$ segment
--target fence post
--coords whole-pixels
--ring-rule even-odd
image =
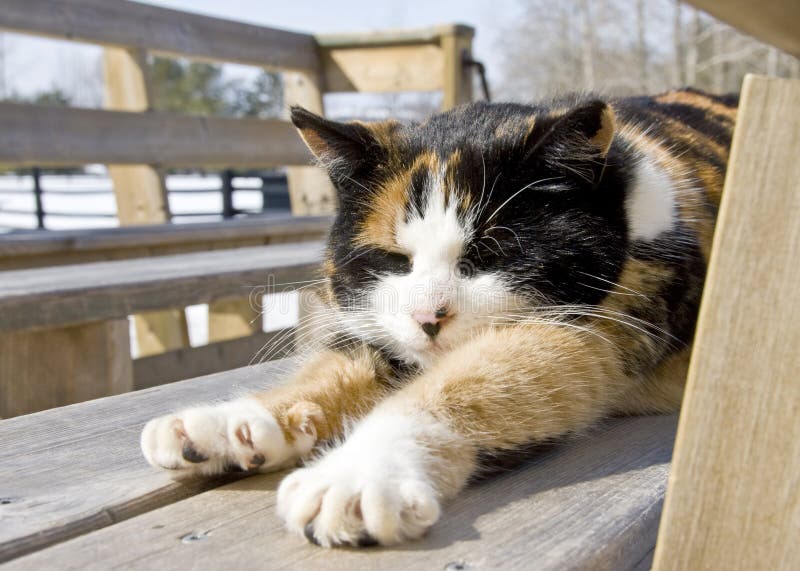
[[[151,165],[108,165],[109,173],[113,181],[120,225],[167,223],[170,217],[163,174]],[[106,47],[103,55],[105,87],[105,108],[128,111],[149,111],[152,104],[147,68],[147,55],[144,50]],[[136,315],[135,321],[138,344],[141,356],[189,346],[188,330],[184,312],[182,308]]]
[[[222,212],[223,219],[230,219],[234,217],[235,211],[233,204],[233,180],[234,174],[231,169],[226,169],[221,174]]]
[[[443,93],[442,102],[442,110],[447,110],[459,105],[472,101],[472,68],[464,64],[465,59],[471,58],[472,40],[474,36],[474,29],[466,26],[455,25],[442,36],[440,45],[444,56],[444,74],[442,88]]]
[[[35,209],[37,221],[37,229],[45,229],[44,219],[45,215],[43,205],[41,182],[41,169],[38,167],[33,167],[31,172],[33,183],[33,190],[35,201]]]

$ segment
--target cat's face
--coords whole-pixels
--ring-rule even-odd
[[[592,102],[573,109],[551,110],[524,106],[475,104],[409,126],[391,122],[372,124],[331,122],[296,107],[291,117],[313,152],[327,168],[339,195],[339,210],[330,235],[326,270],[339,323],[351,334],[383,349],[407,363],[426,366],[438,355],[467,341],[481,328],[535,318],[532,310],[549,304],[594,304],[618,274],[624,249],[624,172],[608,160],[614,127],[613,111],[601,102]]]

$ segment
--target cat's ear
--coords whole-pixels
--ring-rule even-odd
[[[614,135],[616,126],[614,110],[605,102],[600,100],[594,100],[580,106],[557,118],[531,141],[527,156],[537,156],[551,165],[564,168],[580,176],[590,182],[599,182]],[[538,130],[535,122],[533,130]]]
[[[378,143],[369,127],[357,122],[339,122],[326,119],[298,106],[292,106],[291,111],[291,119],[307,146],[323,166],[327,167],[332,178],[352,175],[363,168],[374,157]]]

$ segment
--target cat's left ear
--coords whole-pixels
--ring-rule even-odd
[[[326,119],[298,106],[292,106],[291,111],[291,119],[310,150],[328,170],[331,177],[335,182],[341,178],[350,177],[363,170],[376,158],[381,147],[372,130],[364,124],[356,122],[339,122]]]
[[[616,123],[614,111],[605,101],[593,100],[580,106],[555,119],[551,125],[533,139],[528,156],[536,155],[552,165],[565,168],[591,182],[598,183],[615,133]],[[534,123],[534,132],[538,126]]]

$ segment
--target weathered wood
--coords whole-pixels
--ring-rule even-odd
[[[67,404],[75,403],[113,394],[119,394],[132,390],[133,384],[128,321],[123,319],[44,331],[5,333],[0,334],[0,418],[7,418]],[[0,483],[0,497],[4,493]]]
[[[442,51],[438,45],[424,44],[423,45],[373,46],[322,49],[321,54],[327,92],[386,92],[409,91],[433,91],[441,88],[444,69],[444,59]]]
[[[795,0],[767,0],[756,2],[749,0],[688,0],[689,3],[730,24],[744,32],[766,42],[776,46],[796,57],[800,57],[800,33],[798,33],[798,22],[800,22],[800,4]]]
[[[336,205],[335,190],[323,169],[315,166],[301,166],[287,168],[287,175],[292,211],[297,216],[329,214],[335,211]],[[300,105],[311,111],[320,114],[324,114],[322,94],[325,90],[324,78],[317,74],[287,73],[284,77],[284,98],[288,105]]]
[[[676,417],[665,416],[616,420],[591,435],[535,454],[533,461],[470,487],[464,494],[446,506],[441,519],[424,539],[401,549],[323,550],[287,533],[274,511],[275,491],[282,474],[249,478],[168,506],[11,562],[9,570],[57,568],[70,569],[94,569],[120,567],[140,569],[213,569],[258,567],[266,569],[379,569],[383,570],[452,569],[622,570],[635,568],[653,547],[664,492]],[[201,534],[202,541],[181,540],[191,534]]]
[[[294,284],[313,277],[321,260],[321,245],[318,241],[186,254],[152,258],[0,272],[0,331],[54,327],[99,320],[118,318],[139,312],[205,302],[228,297],[238,297],[254,288],[273,287],[279,291],[294,289]]]
[[[800,81],[748,76],[745,81],[690,367],[673,468],[654,568],[658,570],[687,569],[796,569],[800,558],[800,500],[798,484],[800,480],[800,384],[797,377],[800,370],[800,293],[796,287],[800,279],[800,160]]]
[[[269,28],[121,0],[110,2],[103,0],[4,0],[0,14],[0,28],[16,31],[78,41],[131,48],[142,48],[169,55],[186,56],[192,58],[289,69],[317,70],[316,42],[310,35]]]
[[[461,24],[445,24],[426,28],[410,29],[380,30],[352,33],[318,34],[314,36],[318,46],[324,49],[391,46],[406,45],[439,44],[443,35],[474,35],[474,28]]]
[[[21,165],[75,165],[91,163],[142,164],[180,166],[258,167],[308,164],[311,156],[291,124],[277,119],[242,119],[190,116],[158,112],[140,113],[0,103],[0,162]]]
[[[263,356],[271,360],[281,359],[289,355],[294,350],[294,336],[291,328],[268,332],[261,332],[245,337],[212,343],[198,347],[188,347],[148,357],[142,357],[133,361],[133,386],[134,390],[147,389],[157,386],[247,366],[251,363],[260,363]],[[268,355],[263,349],[269,348]]]
[[[108,165],[109,176],[112,180],[117,209],[117,215],[120,225],[167,223],[170,219],[169,205],[163,173],[151,165]],[[148,74],[147,51],[140,49],[130,49],[109,47],[104,50],[103,59],[105,108],[118,111],[144,112],[151,111],[152,96]],[[134,320],[138,349],[141,356],[189,346],[188,327],[184,311],[180,308],[135,315]]]
[[[223,300],[209,304],[208,324],[209,340],[213,342],[233,339],[248,336],[263,329],[263,318],[260,308],[262,295],[252,295],[248,297]]]
[[[271,360],[287,357],[293,350],[295,336],[291,334],[291,328],[268,332],[261,332],[245,337],[224,341],[220,341],[197,347],[190,347],[133,360],[133,386],[135,390],[143,389],[241,367],[260,362],[263,357],[267,357]],[[265,348],[270,348],[267,355]]]
[[[445,110],[472,101],[472,69],[464,65],[464,59],[471,56],[471,45],[474,32],[470,30],[466,31],[457,31],[443,36],[441,42],[441,48],[444,59],[444,66],[442,82],[442,109]]]
[[[138,442],[142,425],[152,417],[195,404],[227,398],[274,384],[291,368],[291,361],[280,361],[93,401],[7,420],[0,421],[0,496],[9,502],[0,502],[0,562],[119,521],[183,498],[218,484],[221,480],[174,483],[164,474],[150,468],[142,458]]]
[[[327,232],[332,219],[327,216],[310,217],[273,216],[268,218],[254,217],[218,222],[177,225],[155,225],[106,229],[74,230],[5,234],[0,241],[0,270],[15,269],[129,258],[238,247],[255,241],[262,244],[316,240],[323,238]]]

